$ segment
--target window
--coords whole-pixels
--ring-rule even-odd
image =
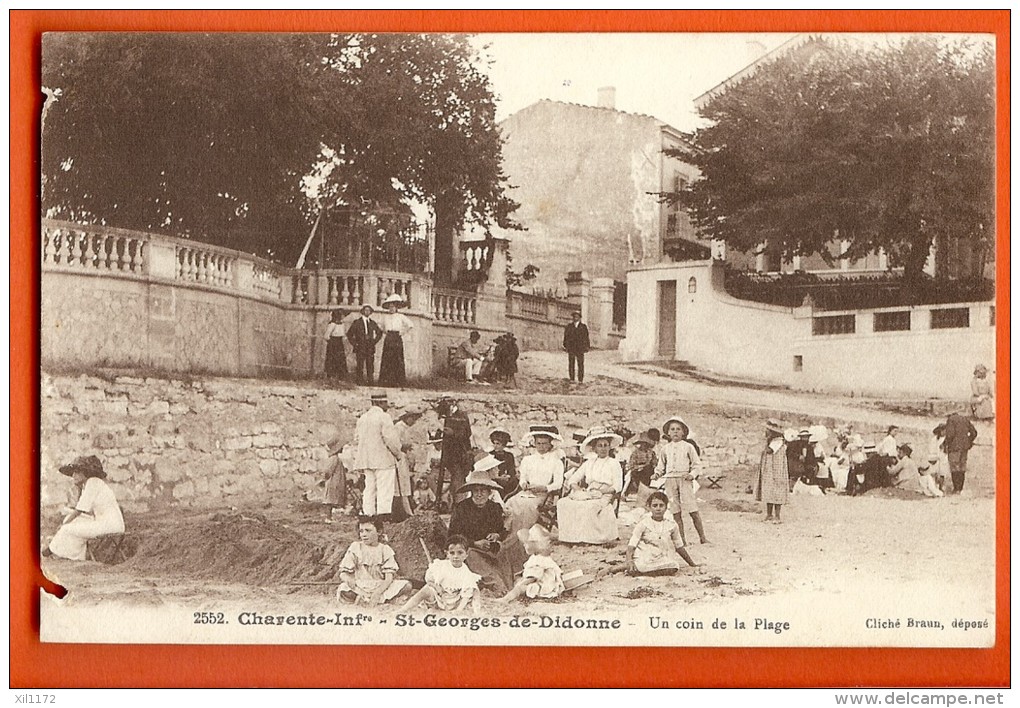
[[[812,323],[812,330],[813,335],[824,335],[853,334],[856,330],[856,322],[855,315],[845,315],[818,317],[813,318]]]
[[[931,311],[931,329],[965,328],[969,326],[969,308],[952,308],[950,309],[937,309]]]
[[[688,293],[693,294],[697,292],[697,282],[695,277],[691,277],[688,282]]]
[[[911,328],[911,322],[910,311],[898,311],[896,312],[880,312],[874,314],[874,326],[873,328],[875,332],[901,331],[909,331]]]
[[[795,372],[799,372],[803,370],[803,355],[794,355],[793,360],[793,369]]]

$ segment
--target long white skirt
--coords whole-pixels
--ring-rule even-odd
[[[86,560],[87,540],[111,534],[124,533],[123,519],[110,519],[94,518],[83,515],[60,527],[50,543],[49,548],[54,555],[71,560],[81,561]]]
[[[562,542],[601,544],[619,540],[618,526],[612,496],[606,495],[593,499],[575,498],[582,495],[561,498],[557,503],[557,512],[558,540]]]

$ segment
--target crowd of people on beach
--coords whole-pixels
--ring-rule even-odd
[[[390,421],[385,393],[375,393],[370,410],[360,419],[355,441],[338,455],[335,473],[350,487],[347,512],[360,514],[359,543],[384,544],[383,522],[398,521],[419,509],[449,514],[447,558],[432,561],[424,587],[404,603],[407,610],[422,604],[441,609],[477,608],[480,589],[505,603],[522,597],[554,598],[566,590],[563,573],[552,556],[553,546],[580,544],[613,547],[621,541],[621,528],[630,528],[622,571],[647,576],[673,574],[698,564],[689,551],[688,535],[692,527],[701,545],[709,542],[696,497],[704,466],[689,424],[677,414],[638,434],[624,427],[599,426],[567,433],[554,424],[533,423],[519,440],[501,426],[488,431],[484,445],[478,445],[468,415],[450,398],[441,399],[435,409],[444,427],[429,434],[426,462],[410,468],[412,443],[396,429],[423,414],[425,410],[406,410],[393,425],[393,432],[377,435],[389,455],[374,463],[364,458],[366,450],[381,446],[371,442],[375,421]],[[934,497],[963,490],[967,451],[977,434],[968,418],[955,412],[933,430],[929,454],[916,461],[912,444],[898,440],[899,428],[891,425],[878,445],[867,442],[849,426],[830,431],[819,424],[796,430],[771,419],[765,422],[764,444],[752,492],[763,505],[765,522],[782,523],[782,509],[791,494],[861,494],[878,487],[893,487]],[[375,565],[362,563],[360,545],[353,544],[344,566],[372,579],[360,594],[353,580],[341,588],[340,599],[375,603],[396,595],[392,553],[371,553]],[[393,480],[380,485],[381,475]]]
[[[345,446],[338,437],[328,444],[329,468],[322,481],[329,522],[336,512],[359,516],[358,540],[350,544],[341,564],[338,600],[373,605],[401,598],[407,611],[423,604],[443,610],[478,610],[482,589],[503,603],[525,598],[553,598],[594,578],[582,570],[565,574],[551,555],[554,545],[575,544],[614,547],[621,541],[621,528],[631,528],[620,570],[644,576],[671,575],[698,564],[689,551],[687,518],[700,544],[710,543],[696,498],[704,468],[701,449],[684,417],[675,414],[639,433],[622,426],[601,425],[568,432],[551,423],[533,423],[517,441],[505,427],[493,427],[480,441],[466,411],[453,398],[441,398],[434,409],[443,426],[417,441],[426,407],[407,407],[394,420],[385,391],[371,394],[369,408],[357,421],[353,441]],[[934,428],[928,441],[917,444],[901,441],[899,427],[891,425],[877,445],[867,441],[849,425],[831,431],[820,424],[793,429],[772,418],[764,424],[764,443],[752,488],[748,489],[763,506],[765,522],[782,523],[782,509],[791,494],[858,496],[876,488],[890,487],[934,498],[964,491],[968,453],[978,434],[966,410],[960,409]],[[82,456],[59,470],[74,481],[64,520],[43,554],[85,561],[89,540],[124,533],[124,520],[98,456]],[[386,543],[385,522],[399,522],[420,510],[448,515],[445,557],[432,560],[419,591],[400,576],[395,554]],[[372,337],[371,318],[364,316],[347,327]],[[415,454],[422,441],[427,447],[426,455]]]

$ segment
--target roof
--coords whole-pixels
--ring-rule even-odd
[[[805,34],[798,34],[766,53],[750,64],[695,98],[694,103],[697,108],[701,108],[713,98],[726,91],[730,87],[740,82],[757,72],[759,68],[809,43],[819,39],[819,35]]]

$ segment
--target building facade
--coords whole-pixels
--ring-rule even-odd
[[[624,280],[629,266],[658,261],[665,241],[682,237],[695,238],[686,215],[662,200],[661,195],[673,191],[679,181],[694,178],[693,168],[665,151],[681,146],[681,133],[653,116],[616,111],[614,90],[601,89],[597,107],[542,100],[515,113],[499,124],[504,138],[503,163],[511,189],[510,196],[521,205],[514,216],[525,230],[499,234],[511,240],[513,267],[518,271],[530,263],[541,269],[530,287],[541,290],[560,290],[568,273],[584,269],[593,278]]]

